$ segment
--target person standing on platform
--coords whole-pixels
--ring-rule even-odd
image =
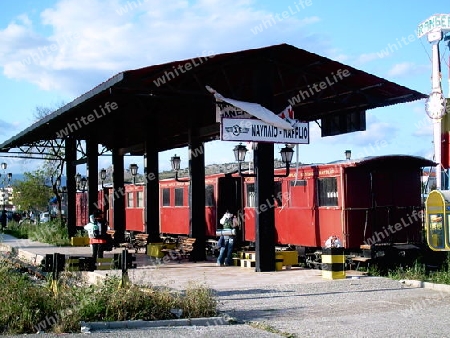
[[[103,245],[105,245],[107,241],[105,236],[106,230],[102,220],[101,211],[96,210],[93,215],[90,215],[90,219],[89,223],[84,226],[84,229],[88,232],[89,240],[92,250],[94,260],[97,260],[97,258],[103,258]]]
[[[219,223],[223,225],[223,229],[225,234],[221,236],[224,239],[219,240],[220,246],[220,250],[216,265],[221,266],[225,265],[229,266],[233,265],[232,259],[232,255],[235,237],[234,232],[237,225],[237,218],[227,211],[223,216]]]

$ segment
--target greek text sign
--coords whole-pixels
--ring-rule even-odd
[[[257,119],[237,119],[223,118],[221,125],[221,140],[228,141],[247,141],[279,143],[302,144],[309,144],[309,123],[296,121],[293,130],[288,130],[277,127]]]
[[[252,118],[253,116],[239,108],[225,102],[216,102],[216,122],[220,123],[222,118],[233,118],[237,119],[246,118]]]
[[[418,26],[417,35],[419,38],[430,32],[435,29],[439,29],[443,31],[444,32],[450,31],[450,14],[437,14],[432,16],[423,22]]]

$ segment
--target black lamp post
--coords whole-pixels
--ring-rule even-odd
[[[80,190],[81,188],[82,192],[85,192],[86,190],[87,183],[87,179],[86,177],[82,177],[80,181]]]
[[[7,164],[8,163],[5,162],[1,163],[1,168],[3,171],[2,187],[1,189],[2,193],[3,205],[3,210],[6,210],[6,200],[9,195],[8,194],[6,190],[5,192],[5,185],[9,186],[10,183],[12,178],[12,173],[7,173],[6,175]],[[1,178],[2,174],[0,174],[0,176]]]
[[[351,150],[346,150],[345,152],[345,156],[346,160],[350,160],[351,158]]]
[[[81,191],[83,194],[81,199],[81,211],[83,219],[82,221],[84,224],[87,223],[86,212],[86,208],[87,204],[85,190],[86,192],[87,183],[87,179],[86,177],[82,177],[80,173],[77,173],[75,176],[76,185],[76,189]]]
[[[184,179],[182,180],[178,178],[178,172],[180,169],[181,160],[180,157],[175,154],[176,155],[172,156],[170,161],[171,161],[172,170],[176,171],[175,172],[175,180],[179,182],[188,182],[191,180],[187,179]]]
[[[67,188],[68,187],[64,186],[61,187],[61,176],[57,177],[54,184],[53,190],[57,198],[58,209],[59,217],[62,225],[63,219],[63,207],[62,202],[65,201],[64,196],[65,193],[67,193]]]
[[[255,174],[248,174],[242,173],[241,168],[241,163],[245,161],[245,157],[248,150],[244,145],[240,144],[233,149],[235,159],[238,163],[238,172],[241,177],[255,177]],[[281,175],[274,175],[274,177],[287,177],[289,174],[290,164],[292,160],[293,154],[294,152],[292,148],[287,145],[280,151],[282,162],[286,164],[286,173]]]
[[[135,181],[138,170],[138,168],[139,168],[137,164],[130,164],[129,169],[133,177],[133,184],[137,183]]]
[[[103,204],[102,202],[103,208],[103,214],[106,216],[108,214],[109,206],[109,196],[108,189],[105,189],[104,184],[105,179],[106,181],[107,171],[107,170],[103,168],[100,171],[100,175],[101,183],[103,194]]]
[[[102,190],[104,187],[104,182],[106,178],[107,173],[106,169],[102,168],[104,169],[101,169],[100,173],[100,177],[102,186]]]

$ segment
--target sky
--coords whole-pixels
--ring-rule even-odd
[[[416,31],[419,24],[434,14],[450,14],[449,2],[443,0],[425,1],[349,0],[337,2],[333,0],[280,0],[276,1],[248,0],[134,0],[20,0],[3,5],[0,14],[0,144],[14,136],[34,123],[36,107],[57,108],[62,102],[68,103],[113,76],[123,71],[178,60],[286,43],[329,58],[426,94],[431,92],[431,46],[425,37],[417,38]],[[367,130],[338,136],[321,138],[318,125],[310,122],[310,144],[295,147],[294,161],[305,163],[321,163],[344,159],[344,150],[352,150],[352,158],[391,154],[407,154],[433,158],[433,130],[431,121],[425,113],[425,101],[421,100],[367,111]],[[206,143],[205,152],[205,164],[234,162],[233,142],[215,141]],[[36,162],[3,157],[0,153],[0,160],[8,164],[8,172],[18,173],[35,170]],[[170,158],[175,153],[182,158],[181,167],[187,167],[188,149],[182,148],[159,153],[160,171],[170,169]],[[449,50],[447,42],[442,41],[440,45],[442,68],[442,84],[444,96],[448,98]],[[110,166],[111,157],[101,157],[98,168]],[[143,166],[143,158],[126,157],[126,164],[133,162]],[[276,157],[283,146],[275,144]]]

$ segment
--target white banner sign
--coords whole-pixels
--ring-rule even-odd
[[[226,141],[270,142],[275,143],[305,144],[309,144],[309,123],[296,121],[292,130],[283,129],[272,125],[257,119],[237,119],[223,118],[221,125],[221,140]]]
[[[220,123],[222,118],[239,118],[237,119],[246,118],[252,118],[253,116],[245,111],[228,103],[224,102],[216,102],[216,122]]]

